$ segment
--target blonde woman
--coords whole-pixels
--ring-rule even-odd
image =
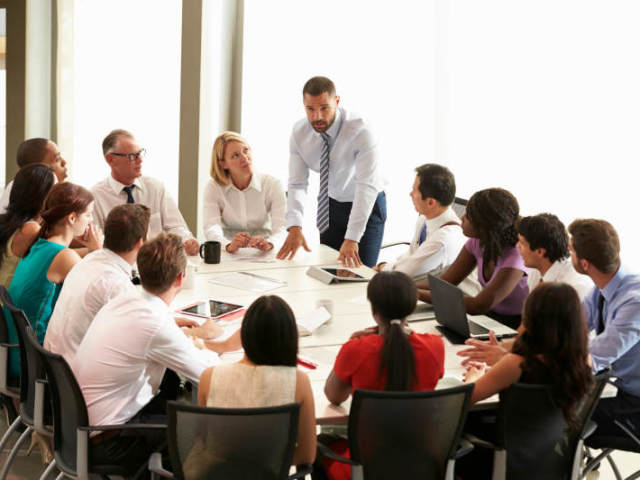
[[[279,180],[270,175],[254,172],[253,166],[252,151],[245,139],[237,133],[226,131],[218,136],[213,144],[210,176],[204,194],[204,230],[207,240],[220,241],[228,253],[236,253],[239,248],[246,247],[256,248],[262,251],[269,251],[282,242],[286,234],[285,212],[286,202],[284,191]]]

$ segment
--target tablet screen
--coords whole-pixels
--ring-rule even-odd
[[[181,310],[182,313],[200,316],[207,318],[207,317],[216,318],[233,312],[242,308],[243,306],[209,299],[208,301],[201,302]]]
[[[354,272],[348,269],[340,268],[323,268],[321,269],[340,279],[365,279],[365,278]]]

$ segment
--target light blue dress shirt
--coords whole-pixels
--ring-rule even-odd
[[[353,202],[345,237],[350,240],[359,241],[363,234],[378,194],[383,188],[383,181],[380,172],[377,149],[371,132],[362,119],[339,108],[334,122],[326,132],[330,137],[330,165],[328,187],[329,197],[340,202]],[[299,121],[294,125],[290,140],[290,153],[288,190],[287,227],[302,226],[305,199],[308,185],[309,169],[319,173],[323,141],[319,133],[314,130],[306,118]]]
[[[605,299],[603,314],[604,324],[604,331],[590,341],[590,352],[593,362],[594,371],[598,371],[611,366],[613,375],[618,379],[616,383],[618,388],[629,394],[640,397],[640,275],[630,273],[622,264],[617,272],[601,291],[596,287],[584,298],[583,305],[589,330],[596,330],[598,321],[598,298],[600,291]]]

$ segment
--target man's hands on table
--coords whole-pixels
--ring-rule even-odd
[[[287,237],[281,248],[277,254],[278,259],[289,260],[293,259],[298,249],[302,247],[309,252],[311,251],[307,245],[306,240],[302,232],[302,228],[299,226],[294,226],[289,228]]]
[[[362,266],[362,262],[359,257],[358,250],[358,242],[349,239],[345,239],[339,251],[338,262],[342,263],[346,267],[358,267]]]

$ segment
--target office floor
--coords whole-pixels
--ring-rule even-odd
[[[32,453],[28,456],[26,455],[29,442],[27,440],[13,463],[7,478],[9,480],[31,480],[38,479],[44,470],[45,466],[42,463],[39,451],[36,447]],[[640,454],[636,454],[627,452],[616,452],[614,458],[623,475],[628,475],[636,470],[640,467]],[[599,480],[615,480],[615,477],[610,468],[607,461],[601,466]],[[14,439],[10,440],[10,445],[3,450],[0,454],[0,466],[4,464],[4,461],[17,437],[14,433]],[[7,428],[4,420],[0,420],[0,438]],[[58,472],[48,475],[47,480],[54,480]]]

